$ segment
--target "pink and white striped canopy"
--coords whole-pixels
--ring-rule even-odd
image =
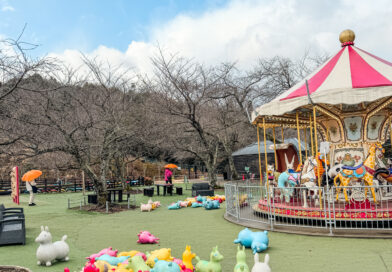
[[[308,94],[306,89],[305,80],[308,80],[309,92],[313,103],[342,104],[355,104],[367,101],[373,101],[385,97],[392,96],[392,63],[384,60],[352,45],[345,45],[337,54],[331,58],[314,72],[294,86],[270,102],[257,108],[252,117],[253,121],[258,115],[280,115],[305,105],[309,104]]]

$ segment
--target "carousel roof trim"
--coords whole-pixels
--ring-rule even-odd
[[[258,154],[258,146],[257,142],[251,144],[232,153],[232,156],[253,155]],[[292,144],[297,151],[299,150],[298,143],[298,139],[294,138],[287,138],[289,139],[285,139],[284,143],[288,144]],[[267,147],[267,154],[274,154],[274,150],[269,148],[269,146],[273,145],[273,142],[269,140],[268,139],[266,143]],[[264,146],[264,141],[260,141],[260,153],[263,154],[265,153]],[[302,151],[305,151],[305,144],[302,140],[301,143],[301,147]],[[308,146],[308,151],[309,149],[309,144]]]
[[[270,102],[259,107],[252,113],[252,121],[256,120],[257,116],[280,115],[294,110],[300,107],[310,104],[305,82],[308,81],[309,92],[312,103],[329,104],[358,104],[362,102],[370,102],[385,97],[392,96],[392,63],[375,56],[363,50],[353,46],[353,41],[348,43],[342,44],[343,48],[334,56],[328,60],[311,74],[294,86]]]

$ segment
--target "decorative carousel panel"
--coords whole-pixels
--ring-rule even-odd
[[[331,120],[327,121],[324,121],[323,124],[328,130],[329,136],[329,141],[334,142],[332,143],[337,143],[342,141],[342,136],[340,131],[339,126],[336,120]]]
[[[370,118],[367,125],[367,138],[370,140],[378,140],[380,134],[380,130],[381,126],[385,119],[385,116],[377,115],[375,115]]]
[[[344,118],[344,123],[347,136],[347,139],[350,141],[357,141],[361,140],[362,136],[362,122],[363,118],[359,116],[354,116],[356,117],[350,117]]]
[[[342,148],[334,151],[334,155],[333,160],[334,164],[337,163],[346,165],[351,167],[359,165],[360,163],[364,161],[364,157],[365,157],[363,148]]]

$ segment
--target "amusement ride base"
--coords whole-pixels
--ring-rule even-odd
[[[387,208],[380,208],[375,204],[366,200],[366,202],[351,202],[350,204],[344,203],[329,203],[325,202],[321,208],[319,205],[314,205],[307,207],[303,207],[303,204],[299,201],[292,199],[289,203],[281,202],[279,198],[274,198],[269,205],[267,200],[259,200],[258,204],[253,205],[253,209],[256,213],[260,213],[268,216],[272,214],[281,218],[279,219],[287,218],[310,219],[316,219],[320,220],[331,219],[343,221],[354,221],[385,220],[392,220],[392,210]]]

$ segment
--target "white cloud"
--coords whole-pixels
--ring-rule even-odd
[[[194,15],[181,14],[162,25],[151,26],[148,35],[149,39],[145,42],[131,40],[128,49],[124,52],[102,46],[87,54],[107,60],[116,65],[123,63],[136,68],[143,73],[147,73],[151,71],[150,57],[155,53],[157,42],[166,52],[177,53],[207,64],[216,64],[226,61],[237,61],[242,68],[249,68],[255,64],[258,58],[271,57],[277,55],[293,58],[300,57],[308,49],[317,54],[325,53],[333,54],[341,48],[338,39],[339,32],[347,28],[355,30],[357,36],[356,45],[381,57],[390,60],[392,56],[390,49],[392,42],[392,26],[389,20],[392,13],[392,7],[389,0],[376,0],[370,2],[366,0],[341,0],[337,1],[289,0],[264,1],[248,0],[233,0],[225,6],[218,9],[209,10],[202,14]],[[78,51],[67,50],[57,56],[65,59],[74,65],[79,65],[78,59],[79,55]]]
[[[3,12],[10,11],[15,11],[15,8],[9,5],[6,5],[1,8],[1,9]]]

